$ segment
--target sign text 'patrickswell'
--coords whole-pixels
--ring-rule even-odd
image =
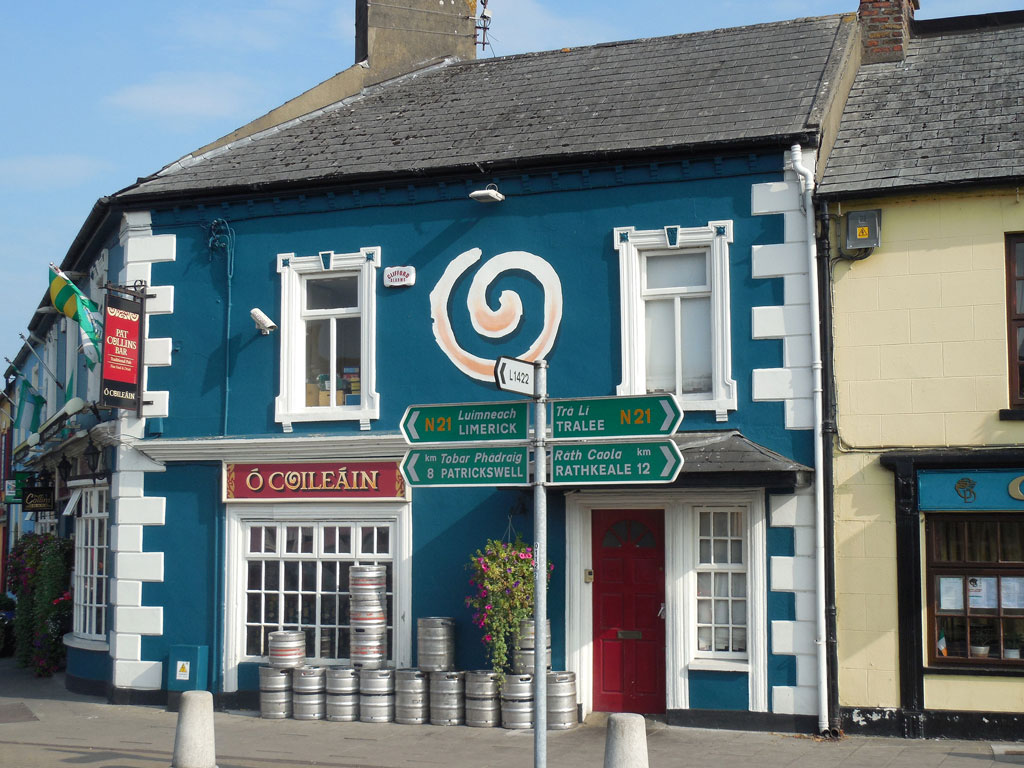
[[[241,463],[225,465],[225,500],[233,500],[370,499],[391,499],[405,497],[405,483],[395,462],[351,461],[338,460],[331,462]]]

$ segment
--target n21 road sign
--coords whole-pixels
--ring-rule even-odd
[[[663,441],[556,444],[551,445],[550,485],[629,484],[669,483],[675,480],[683,466],[683,459],[677,445],[668,439]]]
[[[413,449],[408,451],[401,465],[401,471],[409,486],[529,486],[528,467],[528,448],[524,446],[503,447],[455,447],[432,449]]]
[[[525,440],[528,436],[529,401],[511,401],[502,403],[481,403],[426,405],[414,405],[408,407],[401,422],[401,430],[409,444],[430,443]]]
[[[683,412],[674,394],[653,394],[634,396],[604,397],[552,400],[552,416],[551,420],[552,438],[599,438],[665,436],[673,434],[681,423]]]

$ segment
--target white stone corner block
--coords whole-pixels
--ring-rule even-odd
[[[116,660],[133,661],[141,661],[141,635],[125,633],[112,633],[110,649],[110,656]]]
[[[142,690],[158,690],[162,688],[163,682],[163,662],[115,660],[113,666],[113,683],[115,687]]]
[[[814,426],[814,409],[813,400],[809,397],[800,398],[787,399],[785,403],[785,420],[786,428],[791,430],[802,429],[812,429]]]
[[[115,518],[119,524],[159,525],[165,524],[165,515],[166,499],[162,497],[133,497],[118,499],[115,504]]]
[[[813,487],[792,495],[770,497],[770,523],[773,527],[786,526],[813,526],[815,517],[815,502]]]
[[[799,655],[795,657],[796,659],[796,673],[797,685],[800,687],[811,687],[812,689],[816,686],[817,670],[817,660],[816,656],[808,655]]]
[[[815,644],[814,640],[815,622],[777,620],[771,622],[772,634],[772,653],[788,655],[814,655]]]
[[[124,552],[115,554],[115,573],[118,579],[134,579],[147,582],[162,582],[164,577],[164,552],[143,552],[137,553]]]
[[[160,286],[149,286],[148,293],[153,298],[147,298],[146,303],[146,315],[164,315],[173,313],[174,309],[174,285],[162,285]]]
[[[772,686],[772,699],[771,712],[778,714],[794,714],[796,688],[793,686]]]
[[[795,612],[796,620],[802,622],[816,622],[816,598],[814,592],[795,592]],[[806,529],[796,529],[799,530],[808,530]]]
[[[111,580],[111,603],[117,606],[132,607],[140,607],[142,604],[142,582],[138,580],[116,578]]]
[[[813,558],[778,556],[772,556],[770,564],[771,588],[776,591],[813,591],[816,583]]]
[[[805,215],[801,210],[784,212],[784,241],[787,243],[793,243],[804,244],[806,241],[806,226]]]
[[[162,622],[162,607],[128,607],[116,606],[115,611],[115,621],[114,630],[119,633],[124,633],[157,636],[163,635]]]
[[[752,278],[775,278],[789,276],[802,276],[806,283],[807,265],[807,252],[805,247],[800,244],[785,243],[781,244],[757,245],[752,246]]]
[[[810,397],[812,375],[810,369],[771,368],[769,369],[754,369],[752,381],[752,398],[756,401],[763,401],[780,400],[805,397]]]
[[[170,262],[176,259],[176,235],[169,234],[161,235],[146,235],[130,236],[125,245],[125,261],[127,265],[143,262],[153,263],[158,262]]]
[[[135,263],[127,263],[123,271],[125,283],[130,285],[138,281],[145,281],[147,285],[151,280],[151,276],[152,266],[150,262],[139,262]]]
[[[118,470],[113,474],[111,484],[111,496],[116,500],[125,497],[140,497],[144,495],[144,472],[138,471],[122,471]]]
[[[128,471],[147,472],[162,472],[166,471],[166,465],[151,459],[139,450],[125,446],[119,446],[117,456],[117,465],[120,470]]]
[[[807,335],[810,331],[809,313],[806,306],[798,305],[792,307],[784,306],[752,307],[752,335],[754,339],[760,339],[783,338],[788,336]]]
[[[111,526],[111,549],[115,552],[139,553],[143,551],[143,526],[135,524],[116,524]]]
[[[812,364],[811,345],[811,340],[809,335],[802,336],[790,336],[783,339],[783,362],[785,367],[793,368],[802,367],[810,368]]]
[[[774,181],[776,182],[760,183],[751,185],[751,203],[753,215],[760,215],[780,213],[800,209],[800,186],[798,182],[790,181]]]
[[[148,338],[145,342],[145,355],[144,364],[147,366],[170,366],[172,362],[173,339],[169,338]]]
[[[792,274],[783,276],[784,284],[784,303],[787,305],[809,305],[810,299],[810,288],[808,279],[806,274]]]
[[[817,692],[815,687],[799,685],[794,689],[794,699],[793,703],[794,709],[793,714],[802,715],[813,715],[817,713]]]
[[[169,415],[169,391],[144,391],[143,395],[144,401],[150,401],[150,404],[143,404],[142,413],[144,418],[167,418]]]

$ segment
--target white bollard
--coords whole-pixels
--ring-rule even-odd
[[[207,691],[187,691],[182,694],[175,737],[171,768],[216,768],[212,694]]]
[[[648,757],[645,721],[643,715],[627,713],[614,713],[609,715],[606,730],[606,741],[604,761],[604,768],[648,768]]]

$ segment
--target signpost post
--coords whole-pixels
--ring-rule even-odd
[[[551,443],[548,439],[547,363],[499,356],[493,372],[497,389],[529,396],[534,400],[533,439],[528,442],[528,401],[408,406],[400,426],[409,445],[434,444],[440,447],[410,449],[401,463],[401,472],[410,486],[520,486],[529,485],[529,452],[533,450],[534,525],[534,640],[536,649],[547,648],[547,522],[546,485],[667,483],[676,480],[684,461],[671,437],[684,416],[675,394],[664,394],[551,400]],[[547,708],[546,654],[534,654],[534,768],[546,768]],[[551,471],[548,479],[548,445],[551,450]],[[632,441],[628,438],[659,438],[664,438]]]

